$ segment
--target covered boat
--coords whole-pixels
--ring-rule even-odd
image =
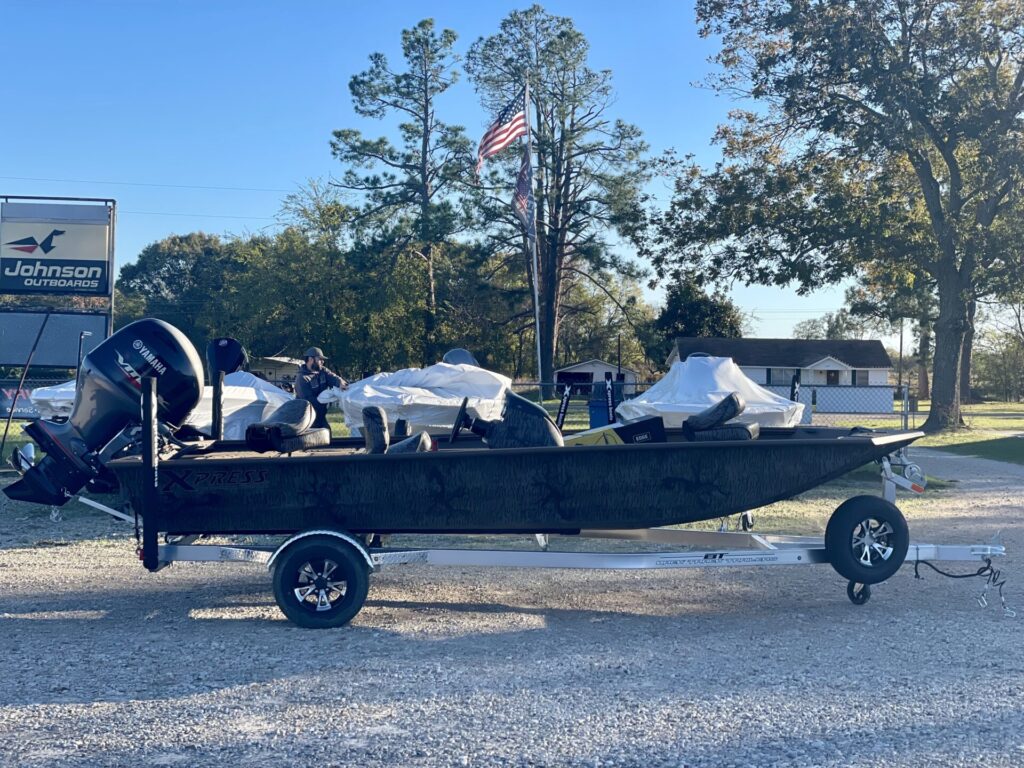
[[[621,419],[630,420],[652,416],[661,416],[667,428],[679,428],[686,417],[700,412],[733,393],[738,393],[746,403],[745,411],[738,417],[739,421],[766,427],[793,427],[800,423],[804,408],[802,404],[791,401],[762,387],[747,377],[731,358],[692,355],[684,361],[674,363],[668,373],[658,382],[638,397],[623,401],[615,411]]]
[[[423,430],[433,433],[443,433],[449,431],[464,399],[468,398],[468,412],[474,417],[489,420],[499,418],[504,402],[504,397],[513,382],[507,377],[474,365],[442,362],[425,368],[412,368],[377,374],[350,384],[346,391],[334,388],[320,395],[321,402],[339,402],[349,429],[363,429],[363,409],[377,406],[383,409],[390,425],[404,419],[412,432]]]
[[[293,395],[248,372],[238,371],[225,375],[223,395],[224,439],[243,439],[247,425],[263,420],[284,403],[292,399]],[[30,395],[33,404],[44,420],[65,419],[70,417],[75,401],[76,381],[72,380],[54,386],[37,388]],[[187,418],[184,424],[207,436],[212,436],[213,388],[206,385],[199,403]]]

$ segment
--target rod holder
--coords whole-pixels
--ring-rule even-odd
[[[212,438],[217,441],[223,440],[224,434],[223,399],[223,394],[225,374],[224,371],[217,371],[213,381],[212,429]]]
[[[159,481],[159,464],[157,406],[157,379],[153,377],[145,377],[142,381],[142,414],[143,436],[142,452],[143,464],[146,469],[142,508],[143,524],[142,538],[143,542],[143,566],[150,571],[159,570],[158,531],[160,514]]]

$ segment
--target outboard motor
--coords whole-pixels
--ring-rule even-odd
[[[455,348],[445,353],[442,359],[443,363],[454,365],[463,364],[481,367],[474,355],[464,348]]]
[[[543,407],[508,390],[500,419],[493,421],[470,418],[466,412],[468,398],[464,400],[454,425],[450,442],[454,442],[463,428],[467,428],[484,439],[489,448],[510,448],[560,446],[564,444],[561,433]]]
[[[66,423],[37,420],[23,430],[37,442],[47,456],[23,475],[22,479],[3,490],[10,499],[60,506],[89,481],[100,474],[98,455],[129,423],[141,421],[142,378],[152,376],[157,379],[158,420],[177,429],[200,401],[202,394],[202,363],[193,345],[179,330],[159,319],[143,319],[124,327],[91,351],[83,360],[72,413]]]
[[[219,372],[229,374],[247,369],[249,364],[249,357],[245,349],[238,340],[228,337],[223,337],[211,340],[206,349],[207,370],[211,378],[211,385]]]

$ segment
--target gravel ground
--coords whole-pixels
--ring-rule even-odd
[[[69,510],[63,522],[51,522],[44,512],[12,504],[0,519],[0,764],[15,766],[397,765],[854,766],[1024,766],[1024,660],[1020,622],[974,602],[981,581],[950,581],[928,571],[921,582],[905,567],[861,608],[847,602],[843,580],[828,568],[621,573],[401,567],[375,575],[367,605],[349,628],[306,632],[287,623],[275,608],[265,572],[257,566],[180,564],[152,576],[134,558],[134,542],[112,522]],[[918,541],[985,543],[1001,529],[1010,601],[1022,608],[1024,467],[921,450],[915,454],[931,475],[959,480],[955,487],[902,503]],[[833,488],[758,515],[760,527],[803,514],[819,530],[841,491]]]

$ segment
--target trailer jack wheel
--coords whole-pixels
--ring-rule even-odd
[[[741,514],[741,527],[744,532],[747,532],[753,530],[755,523],[755,519],[753,513],[748,511]]]
[[[847,594],[851,602],[856,605],[863,605],[869,601],[871,594],[871,590],[870,585],[857,583],[850,580],[847,587]]]

